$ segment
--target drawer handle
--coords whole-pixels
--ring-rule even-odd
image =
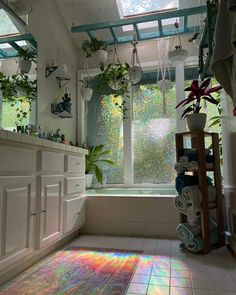
[[[34,213],[31,213],[30,216],[36,216],[38,214]]]
[[[76,184],[76,187],[80,187],[80,184]]]
[[[81,214],[79,213],[81,212],[77,212],[77,215]]]
[[[76,165],[80,165],[80,162],[77,162]]]
[[[46,210],[42,210],[41,213],[46,213]]]

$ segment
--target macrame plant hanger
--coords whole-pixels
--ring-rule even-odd
[[[170,39],[162,39],[157,41],[157,51],[158,59],[157,80],[157,85],[162,93],[163,107],[163,115],[167,115],[166,93],[166,92],[172,88],[172,84],[171,79],[169,64],[167,53],[169,50]]]

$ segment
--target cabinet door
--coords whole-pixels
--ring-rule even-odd
[[[0,177],[0,254],[0,269],[10,264],[27,255],[33,250],[34,246],[35,218],[36,218],[35,205],[35,177],[31,176],[13,176],[11,177]]]
[[[81,197],[79,198],[72,199],[70,200],[66,200],[64,203],[64,233],[66,233],[79,228],[82,227],[85,222],[85,197]]]
[[[62,200],[63,184],[63,180],[64,176],[61,175],[57,176],[41,176],[40,183],[40,189],[41,193],[40,198],[40,237],[39,246],[41,247],[50,243],[58,239],[62,236]]]

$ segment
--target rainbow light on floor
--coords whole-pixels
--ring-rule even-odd
[[[44,295],[50,294],[65,295],[69,294],[86,295],[99,294],[103,295],[118,294],[123,294],[128,286],[131,278],[132,277],[139,259],[139,253],[130,253],[126,251],[119,250],[115,251],[107,249],[97,250],[82,248],[74,248],[62,251],[59,251],[45,262],[41,267],[24,278],[18,283],[7,289],[1,294],[8,295],[39,294]]]

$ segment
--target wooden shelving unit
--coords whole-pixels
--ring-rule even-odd
[[[199,179],[199,189],[201,193],[202,197],[201,210],[200,214],[201,216],[201,230],[203,242],[203,253],[209,253],[212,249],[210,238],[210,210],[216,210],[216,220],[218,227],[218,247],[223,246],[225,242],[224,239],[224,227],[222,207],[223,206],[222,183],[220,165],[219,141],[219,137],[217,133],[208,133],[201,131],[194,132],[176,133],[176,152],[177,162],[179,160],[181,153],[185,147],[185,138],[189,138],[189,141],[191,145],[191,148],[196,149],[197,157],[198,158],[199,170],[194,174],[197,174]],[[207,172],[212,171],[214,176],[214,184],[216,191],[216,205],[213,209],[208,207],[207,173]],[[205,140],[207,137],[211,138],[213,149],[213,169],[206,169],[206,156],[205,152],[206,146]],[[182,223],[187,221],[187,216],[180,214],[180,218]]]

